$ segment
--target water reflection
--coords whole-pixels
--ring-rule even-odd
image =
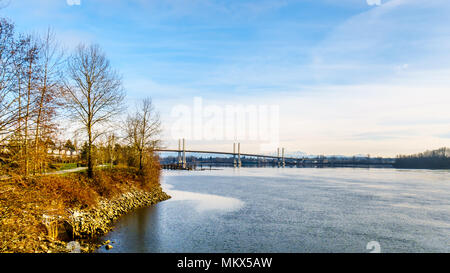
[[[156,206],[139,209],[132,213],[122,217],[115,227],[115,235],[117,236],[110,237],[106,240],[111,240],[115,250],[109,252],[116,252],[120,249],[128,249],[132,252],[141,253],[148,252],[148,246],[158,249],[159,245],[159,236],[154,236],[159,234],[160,230],[159,211]],[[102,248],[101,250],[98,252],[102,252]]]

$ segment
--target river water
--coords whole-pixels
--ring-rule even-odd
[[[98,252],[164,252],[199,252],[204,253],[227,252],[283,252],[350,252],[363,253],[371,251],[392,252],[450,252],[450,171],[338,168],[247,168],[237,169],[227,168],[222,170],[202,171],[164,171],[162,186],[173,198],[149,208],[140,209],[121,218],[116,224],[114,230],[101,239],[114,241],[112,250],[99,249]]]

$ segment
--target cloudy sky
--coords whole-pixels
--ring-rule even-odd
[[[164,121],[164,138],[167,146],[175,146],[172,130],[176,117],[171,114],[177,105],[193,106],[194,97],[200,97],[205,105],[279,105],[279,145],[290,151],[301,151],[311,154],[326,154],[388,156],[418,152],[450,145],[450,0],[244,0],[29,0],[10,0],[9,5],[0,11],[0,15],[8,17],[14,21],[19,31],[38,34],[51,26],[64,46],[69,50],[81,42],[100,44],[114,65],[123,75],[128,105],[134,105],[144,97],[151,96]],[[190,148],[202,148],[210,150],[230,150],[233,140],[189,141]],[[259,141],[243,140],[243,152],[260,152],[261,148]]]

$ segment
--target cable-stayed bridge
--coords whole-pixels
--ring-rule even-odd
[[[374,166],[389,167],[394,163],[388,160],[352,160],[354,161],[334,159],[332,160],[322,156],[314,158],[296,157],[285,157],[285,148],[277,148],[277,155],[254,154],[250,153],[241,153],[241,143],[233,143],[233,151],[231,152],[200,150],[187,150],[185,139],[179,140],[178,149],[155,149],[154,152],[177,153],[177,161],[170,164],[163,164],[163,168],[174,169],[193,169],[198,164],[217,164],[217,162],[192,162],[188,163],[186,154],[208,154],[223,155],[232,157],[232,165],[235,167],[242,167],[244,161],[247,161],[246,165],[271,166],[281,167],[290,166],[362,166],[370,165]]]

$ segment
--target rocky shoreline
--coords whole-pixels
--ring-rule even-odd
[[[120,217],[138,208],[147,207],[172,198],[163,191],[160,186],[149,192],[138,189],[134,189],[118,196],[112,199],[103,199],[93,208],[81,210],[70,210],[69,215],[64,221],[59,220],[55,222],[58,240],[51,242],[55,247],[52,251],[49,247],[50,252],[93,252],[98,248],[106,244],[106,248],[112,248],[108,241],[101,244],[95,243],[95,239],[107,233],[113,228],[112,224]],[[47,224],[48,231],[52,229],[50,225]],[[74,249],[79,243],[80,249]],[[78,244],[74,244],[75,240]]]

